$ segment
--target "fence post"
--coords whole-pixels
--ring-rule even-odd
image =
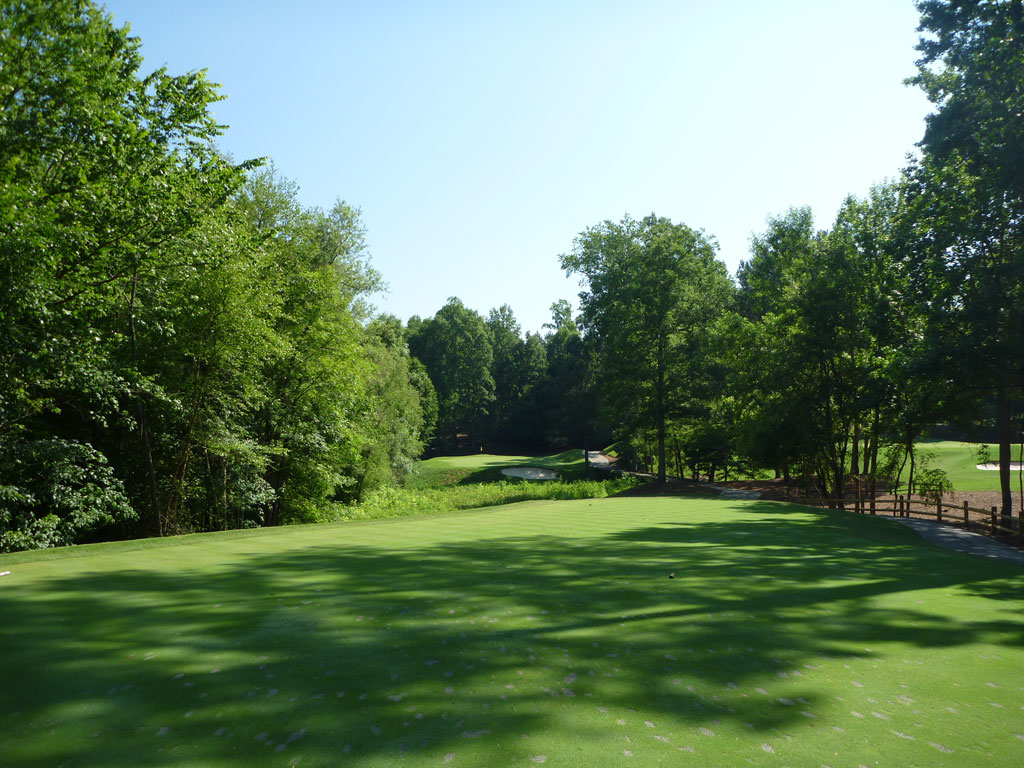
[[[895,508],[898,508],[898,517],[904,517],[904,512],[903,495],[899,493],[898,498],[898,506],[895,506]]]
[[[937,521],[940,522],[942,521],[942,488],[940,483],[938,490],[937,513]]]
[[[862,512],[861,501],[860,479],[855,477],[854,484],[854,509],[855,513],[859,514]]]
[[[968,503],[967,499],[964,499],[963,504],[963,510],[964,522],[965,530],[968,526],[969,522],[969,510]]]
[[[991,510],[991,533],[994,537],[996,534],[996,529],[997,507],[992,505]]]

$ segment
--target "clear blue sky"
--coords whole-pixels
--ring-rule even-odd
[[[719,256],[733,273],[767,218],[793,206],[812,205],[819,228],[829,226],[846,194],[865,195],[872,184],[896,176],[921,135],[929,105],[917,89],[901,84],[914,71],[917,13],[911,0],[752,0],[631,2],[312,2],[107,0],[106,9],[142,39],[147,70],[165,64],[173,74],[206,68],[228,98],[214,106],[217,119],[230,126],[220,145],[238,159],[266,156],[300,186],[303,204],[329,207],[338,197],[362,209],[373,259],[391,291],[374,299],[378,308],[402,317],[433,315],[452,294],[482,313],[508,302],[525,330],[540,330],[556,298],[576,300],[578,280],[565,277],[557,262],[579,232],[603,220],[654,213],[711,233],[720,243]]]

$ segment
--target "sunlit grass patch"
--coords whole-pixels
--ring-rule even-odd
[[[956,491],[996,491],[1000,489],[998,472],[978,469],[978,451],[981,445],[954,441],[923,441],[916,446],[919,453],[930,454],[929,465],[935,468],[944,470],[951,481]],[[998,462],[998,445],[987,444],[989,462]],[[1015,444],[1011,447],[1012,462],[1020,461],[1020,446]],[[1011,487],[1015,492],[1018,488],[1018,473],[1014,470],[1011,474]],[[906,481],[906,469],[902,480]]]

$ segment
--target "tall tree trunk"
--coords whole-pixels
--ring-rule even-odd
[[[855,477],[860,474],[860,422],[858,420],[854,422],[851,467],[851,475]]]
[[[915,482],[915,470],[916,456],[913,443],[911,443],[907,448],[909,457],[910,465],[908,479],[908,496],[913,495]]]
[[[198,360],[194,366],[194,390],[192,408],[190,413],[185,435],[182,441],[181,451],[178,463],[175,469],[174,484],[166,505],[164,519],[176,528],[179,526],[179,511],[184,507],[184,486],[191,458],[197,421],[205,398],[205,389]]]
[[[144,462],[146,470],[149,496],[149,513],[143,520],[144,532],[150,536],[163,536],[161,521],[157,482],[151,443],[148,416],[141,392],[135,392],[134,403]],[[132,360],[135,372],[139,374],[138,344],[134,308],[137,292],[137,271],[132,277],[132,284],[129,302],[128,313]]]
[[[211,456],[209,449],[204,447],[205,462],[209,487],[210,501],[207,514],[208,521],[207,526],[208,530],[226,530],[232,526],[228,519],[226,470],[222,457]]]
[[[843,462],[838,460],[833,462],[833,470],[834,474],[833,483],[833,492],[837,508],[841,509],[845,508],[843,496],[844,492],[845,467]]]
[[[1018,518],[1018,524],[1024,527],[1024,431],[1022,431],[1022,438],[1019,446],[1018,465],[1018,478],[1019,500],[1020,504]]]
[[[271,470],[266,475],[267,481],[273,491],[273,498],[265,509],[264,524],[265,528],[280,525],[281,490],[284,481],[286,458],[282,456],[274,459]]]
[[[665,464],[666,452],[665,448],[666,434],[665,354],[665,339],[659,339],[657,366],[657,387],[656,391],[657,405],[657,411],[656,416],[658,425],[657,464],[658,462],[657,482],[663,485],[666,481],[666,468]]]
[[[589,454],[589,445],[587,424],[584,424],[583,435],[583,448],[585,464],[584,469],[584,477],[589,480],[591,473],[591,468]]]
[[[999,439],[999,473],[1001,496],[1001,525],[1008,527],[1012,526],[1012,513],[1013,515],[1011,484],[1011,428],[1009,387],[1004,384],[997,389],[997,423]]]
[[[877,472],[878,444],[880,421],[880,408],[875,406],[870,437],[869,460],[870,460],[869,479],[869,486],[870,498],[874,499],[877,495]]]

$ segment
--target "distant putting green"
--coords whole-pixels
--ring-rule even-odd
[[[945,471],[951,480],[956,491],[1000,491],[999,472],[978,469],[977,451],[980,445],[951,441],[924,441],[918,444],[917,450],[935,454],[931,465]],[[988,445],[991,461],[998,462],[998,445]],[[1011,452],[1013,462],[1020,461],[1020,445],[1013,445]],[[1012,473],[1012,490],[1016,491],[1018,487],[1017,470]],[[903,479],[906,480],[906,471]]]
[[[570,450],[562,453],[539,457],[516,455],[501,455],[480,453],[454,456],[442,456],[418,462],[406,485],[411,488],[437,487],[446,485],[491,482],[509,478],[501,474],[503,469],[527,467],[537,467],[550,470],[567,480],[580,479],[584,476],[585,462],[581,450]]]
[[[0,557],[0,645],[0,763],[13,766],[528,766],[1010,766],[1024,763],[1024,567],[937,549],[889,520],[758,501],[636,497],[519,504],[447,515],[221,534]]]

